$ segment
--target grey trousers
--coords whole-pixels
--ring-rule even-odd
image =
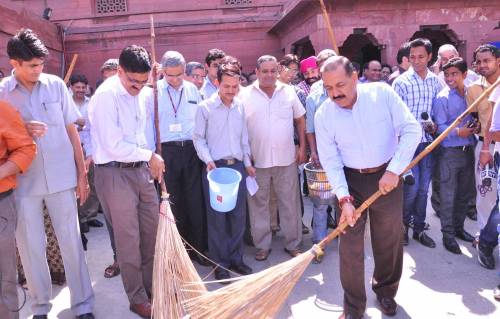
[[[152,288],[152,277],[156,236],[158,224],[159,205],[158,196],[148,168],[144,163],[144,166],[136,168],[120,168],[95,166],[95,184],[98,196],[107,219],[111,222],[113,229],[117,255],[117,260],[120,267],[123,285],[129,300],[131,304],[139,304],[148,301]]]
[[[16,238],[21,259],[25,272],[29,293],[33,301],[32,310],[34,315],[40,315],[47,314],[51,308],[50,300],[52,283],[46,257],[46,248],[47,244],[45,230],[43,212],[43,203],[45,202],[57,238],[59,243],[71,297],[71,308],[75,316],[93,311],[94,296],[80,236],[75,193],[74,188],[57,193],[39,196],[23,196],[15,193],[18,218],[16,233]]]
[[[473,166],[474,156],[473,146],[469,146],[465,151],[462,149],[443,147],[441,151],[442,155],[439,162],[440,184],[440,211],[441,229],[444,238],[454,239],[455,235],[455,231],[459,231],[463,229],[468,206],[468,194],[470,189],[470,185],[474,185],[474,170]]]
[[[232,165],[226,165],[219,161],[215,161],[217,167],[228,167],[237,170],[242,175],[242,179],[239,185],[236,206],[232,211],[225,213],[215,211],[210,205],[208,178],[207,180],[206,166],[203,175],[203,184],[207,213],[208,248],[211,259],[222,266],[228,268],[233,265],[241,265],[243,262],[243,236],[245,231],[246,219],[246,181],[245,183],[246,173],[243,163],[239,161]]]
[[[256,178],[259,188],[258,192],[253,196],[248,196],[249,209],[250,215],[251,231],[256,249],[270,250],[272,241],[270,204],[271,184],[277,196],[280,219],[281,230],[284,235],[285,247],[290,250],[297,249],[301,243],[302,237],[302,225],[300,208],[299,189],[299,185],[297,177],[297,165],[294,163],[288,166],[279,166],[268,168],[256,168]]]
[[[0,200],[0,318],[5,319],[15,319],[19,318],[18,310],[18,301],[16,277],[16,255],[15,232],[17,215],[15,209],[14,195],[12,194]]]

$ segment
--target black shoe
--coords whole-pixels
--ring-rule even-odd
[[[81,233],[85,233],[89,232],[89,227],[88,222],[82,222],[84,223],[80,223],[80,231]]]
[[[403,225],[403,237],[402,242],[403,246],[408,246],[409,242],[408,227],[409,226]]]
[[[377,299],[379,303],[380,309],[384,314],[391,317],[396,315],[397,309],[397,304],[393,298],[390,298],[377,296]]]
[[[34,319],[48,319],[47,315],[35,315],[31,318]]]
[[[77,319],[95,319],[94,315],[91,313],[87,313],[80,315],[76,316]]]
[[[479,264],[483,267],[487,269],[494,269],[495,267],[495,260],[493,256],[493,249],[484,245],[480,242],[479,243],[476,247],[478,254],[478,258]]]
[[[493,294],[495,300],[500,301],[500,285],[499,285],[494,289]]]
[[[472,243],[475,239],[475,237],[470,234],[463,229],[456,231],[455,234],[456,237],[464,241]]]
[[[215,279],[217,280],[221,280],[230,279],[230,273],[226,270],[224,269],[218,268],[216,269],[215,270]],[[220,284],[229,284],[229,282],[223,282]]]
[[[197,262],[199,265],[204,266],[212,266],[213,264],[208,259],[203,256],[200,255],[195,252],[192,252],[190,255],[191,260]]]
[[[461,250],[457,242],[454,238],[451,238],[447,239],[443,239],[443,244],[446,250],[447,250],[455,254],[462,254]]]
[[[100,228],[98,227],[103,227],[104,224],[98,220],[97,219],[93,219],[87,222],[88,226],[93,227]]]
[[[426,231],[423,231],[419,233],[415,232],[413,232],[413,239],[417,240],[418,241],[423,245],[430,248],[435,248],[436,246],[436,245],[433,239],[428,236],[425,232]]]
[[[253,270],[247,265],[243,263],[236,265],[231,265],[231,267],[229,269],[241,275],[248,275],[253,273]]]
[[[476,210],[472,210],[468,212],[467,212],[466,216],[470,219],[474,221],[477,221],[477,212]]]

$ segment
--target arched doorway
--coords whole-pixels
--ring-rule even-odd
[[[291,51],[291,53],[297,55],[300,61],[301,60],[308,57],[315,55],[316,55],[315,50],[308,36],[299,40],[292,44]]]
[[[429,65],[434,64],[437,59],[437,54],[439,47],[445,44],[451,44],[455,46],[461,56],[464,56],[465,52],[463,52],[463,42],[459,40],[457,35],[453,30],[449,29],[447,25],[435,25],[431,26],[421,26],[419,31],[415,32],[409,41],[419,38],[425,38],[430,40],[432,44],[433,50],[433,56],[431,61]]]
[[[355,29],[353,34],[349,35],[343,43],[342,47],[339,48],[340,54],[349,58],[353,62],[357,62],[362,69],[364,64],[372,60],[376,60],[381,61],[381,46],[375,37],[370,33],[366,33],[366,29]]]

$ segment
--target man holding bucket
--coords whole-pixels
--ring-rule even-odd
[[[208,248],[211,259],[223,268],[219,267],[215,268],[215,278],[218,280],[231,278],[228,269],[243,275],[252,274],[252,269],[243,262],[243,238],[246,222],[246,190],[245,179],[246,173],[251,176],[255,176],[255,171],[251,163],[247,129],[242,104],[235,98],[239,90],[240,69],[237,63],[223,63],[218,67],[217,78],[220,85],[218,93],[200,103],[196,114],[193,140],[196,151],[200,159],[205,163],[206,171],[203,176],[203,185],[207,209]],[[223,168],[230,168],[227,173],[234,175],[239,179],[239,187],[236,192],[237,197],[235,206],[227,207],[226,202],[231,200],[232,194],[219,194],[209,193],[209,182],[230,183],[231,176],[223,176],[224,172]],[[214,197],[211,204],[210,197]]]
[[[322,67],[322,78],[330,99],[324,102],[315,114],[315,130],[319,158],[338,199],[341,210],[340,223],[347,222],[351,227],[341,236],[339,249],[341,282],[344,290],[344,312],[341,318],[362,318],[366,307],[366,299],[364,273],[364,242],[365,224],[369,213],[372,245],[375,263],[375,268],[372,281],[372,288],[376,295],[383,313],[389,316],[395,315],[397,306],[395,299],[403,266],[402,227],[403,191],[399,176],[410,162],[422,135],[420,126],[398,95],[385,83],[372,83],[357,85],[357,75],[351,62],[346,57],[336,56],[328,59]],[[370,208],[369,212],[360,216],[355,213],[355,209],[379,189],[383,195]]]

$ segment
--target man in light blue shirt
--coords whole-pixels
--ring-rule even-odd
[[[188,81],[183,80],[185,69],[185,59],[178,51],[167,51],[161,61],[164,75],[164,79],[158,81],[159,128],[162,153],[167,169],[164,175],[170,196],[170,200],[172,204],[172,211],[177,221],[176,225],[182,237],[199,252],[205,252],[207,248],[206,227],[206,221],[202,188],[202,162],[198,157],[192,139],[194,131],[195,117],[201,97],[197,87]],[[193,252],[191,257],[202,264],[207,264],[205,259]]]
[[[441,152],[438,163],[440,178],[440,216],[444,247],[449,251],[456,254],[461,254],[460,248],[454,236],[471,243],[475,238],[464,230],[464,222],[468,208],[468,203],[471,198],[470,185],[474,185],[474,154],[475,138],[473,134],[480,131],[479,125],[470,124],[472,118],[469,114],[463,121],[459,127],[455,129],[443,140]],[[451,58],[443,67],[444,77],[447,85],[434,100],[433,111],[438,133],[443,133],[454,121],[461,114],[467,109],[467,103],[465,97],[465,82],[467,71],[467,65],[462,58]]]
[[[357,85],[357,75],[351,62],[346,57],[336,56],[328,59],[322,67],[324,85],[330,98],[321,105],[315,116],[315,128],[319,159],[336,194],[342,211],[339,223],[346,222],[351,226],[340,239],[339,253],[340,257],[340,275],[344,293],[344,318],[361,318],[366,308],[366,300],[364,272],[364,234],[368,213],[370,217],[371,240],[374,255],[375,267],[372,282],[372,288],[376,295],[382,312],[386,315],[392,316],[396,314],[397,305],[394,299],[397,292],[403,264],[402,227],[403,190],[399,176],[410,162],[421,137],[421,128],[406,106],[393,89],[384,83],[370,83]],[[374,202],[369,211],[360,216],[355,213],[355,207],[358,207],[378,189],[383,195]]]
[[[207,75],[205,79],[204,84],[200,90],[201,96],[202,94],[202,99],[206,99],[210,98],[213,94],[217,92],[218,88],[217,73],[218,67],[222,60],[226,55],[222,50],[218,49],[210,49],[205,59],[205,66],[207,70]]]

